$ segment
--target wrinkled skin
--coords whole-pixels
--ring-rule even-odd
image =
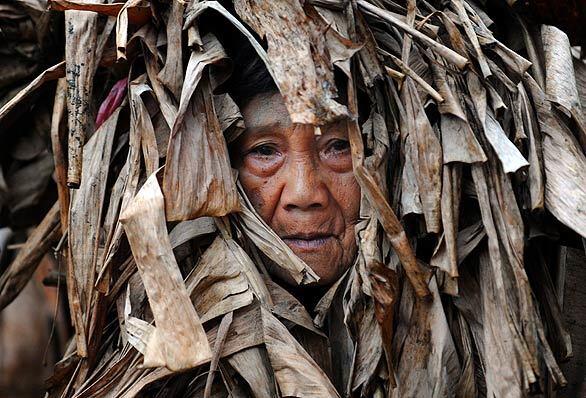
[[[233,166],[239,170],[239,178],[246,193],[254,207],[263,219],[283,240],[291,249],[313,269],[320,278],[319,284],[327,286],[335,282],[352,263],[357,251],[354,230],[359,214],[360,190],[352,171],[352,163],[346,128],[343,122],[321,128],[321,135],[316,135],[312,125],[292,125],[280,93],[268,93],[255,96],[241,108],[247,129],[232,147]],[[289,278],[273,269],[274,275],[291,283]]]

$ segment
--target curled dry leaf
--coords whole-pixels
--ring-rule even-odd
[[[468,81],[471,97],[474,102],[477,114],[480,121],[486,138],[497,155],[506,173],[513,173],[522,168],[530,165],[513,143],[509,140],[500,123],[496,120],[492,110],[487,107],[487,95],[485,90],[476,76],[468,74],[469,81]]]
[[[186,282],[188,291],[193,298],[194,304],[203,322],[226,314],[253,303],[254,297],[262,302],[270,305],[271,301],[269,293],[253,263],[242,249],[233,241],[218,237],[206,251],[200,260],[195,271],[189,277]]]
[[[582,236],[586,236],[586,219],[583,214],[586,208],[586,188],[583,183],[583,177],[586,170],[586,155],[581,150],[577,141],[571,132],[552,112],[552,106],[536,82],[528,75],[525,82],[532,97],[539,123],[540,130],[543,134],[543,157],[545,176],[545,207],[554,214],[559,220]]]
[[[334,100],[337,95],[334,80],[332,60],[330,58],[325,38],[328,27],[317,19],[310,18],[301,5],[295,2],[258,0],[236,0],[234,3],[237,14],[257,32],[261,37],[265,37],[268,43],[268,67],[283,97],[293,123],[322,125],[348,115],[347,108]],[[287,18],[279,17],[286,14]]]
[[[565,111],[569,114],[576,112],[581,112],[581,108],[572,61],[571,49],[568,37],[564,32],[553,26],[543,25],[541,28],[541,36],[543,43],[545,66],[546,81],[545,92],[549,100],[562,106]]]
[[[241,195],[241,210],[238,214],[243,229],[255,245],[269,258],[282,268],[298,283],[305,284],[316,282],[320,279],[311,268],[301,260],[261,218],[252,207],[249,201]]]
[[[211,96],[208,66],[221,61],[226,56],[220,44],[213,36],[209,35],[204,38],[204,49],[200,52],[192,52],[187,68],[178,114],[173,126],[169,143],[163,182],[163,190],[165,194],[166,214],[169,221],[190,219],[202,216],[222,216],[238,210],[238,199],[235,185],[229,163],[228,152]]]
[[[64,61],[50,67],[44,71],[24,88],[18,92],[18,94],[13,97],[0,108],[0,121],[1,121],[26,98],[45,83],[45,82],[58,79],[64,77],[66,68]]]
[[[164,199],[155,174],[152,174],[128,207],[123,212],[120,219],[124,226],[139,271],[147,293],[157,328],[148,341],[145,357],[145,365],[165,366],[173,371],[187,369],[197,366],[211,358],[211,349],[198,316],[190,300],[172,251],[165,223],[164,210]],[[152,354],[155,358],[147,357],[147,353]],[[159,358],[155,353],[161,353]]]

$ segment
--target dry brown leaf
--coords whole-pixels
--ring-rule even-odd
[[[210,369],[206,381],[204,393],[204,398],[210,398],[211,394],[212,387],[212,383],[214,378],[214,374],[217,369],[220,356],[227,334],[233,319],[233,312],[230,312],[224,315],[220,323],[213,351],[213,354],[210,365]]]
[[[3,105],[0,109],[0,121],[2,121],[15,109],[17,109],[18,105],[45,83],[45,82],[58,79],[64,77],[66,68],[64,61],[50,67],[44,71],[16,95]]]
[[[454,0],[452,4],[456,11],[464,28],[464,30],[476,54],[476,58],[483,76],[485,79],[492,75],[492,73],[487,63],[486,59],[482,50],[476,33],[465,8],[463,0]]]
[[[227,359],[231,366],[242,376],[249,386],[255,397],[260,398],[272,398],[278,396],[276,382],[265,350],[259,347],[253,347],[241,351],[230,356]]]
[[[308,397],[322,397],[326,398],[339,397],[339,395],[324,372],[305,351],[280,322],[267,310],[261,308],[262,320],[262,328],[266,347],[271,365],[282,396],[303,398]]]
[[[131,123],[134,129],[140,132],[141,136],[141,142],[143,158],[145,165],[147,175],[154,173],[159,167],[159,155],[155,130],[148,110],[142,97],[147,95],[151,90],[149,86],[143,83],[132,82],[129,89],[130,93],[130,99]]]
[[[462,69],[467,65],[468,60],[452,50],[446,47],[415,29],[411,27],[404,22],[398,19],[391,13],[383,9],[377,7],[363,0],[358,0],[357,3],[362,9],[375,15],[399,28],[409,34],[414,38],[420,41],[431,48],[444,58]]]
[[[441,194],[442,149],[439,139],[435,134],[425,113],[417,93],[411,80],[406,79],[402,93],[402,98],[406,112],[406,120],[405,125],[408,130],[404,133],[411,136],[411,155],[416,178],[418,183],[422,209],[425,219],[427,231],[436,233],[440,232],[441,214],[440,198]]]
[[[163,83],[177,99],[180,97],[184,78],[183,74],[182,51],[182,34],[183,16],[185,8],[185,3],[181,1],[173,1],[166,26],[167,50],[165,62],[164,66],[157,76],[162,84]]]
[[[96,132],[90,139],[84,149],[85,155],[82,173],[82,180],[78,190],[72,192],[69,214],[69,246],[72,265],[83,313],[88,320],[93,305],[92,298],[99,257],[98,252],[98,247],[101,237],[101,223],[105,198],[105,193],[115,132],[121,108],[119,107]]]
[[[572,61],[571,49],[568,37],[564,32],[554,26],[542,25],[541,30],[541,37],[543,42],[543,46],[545,66],[545,92],[549,101],[559,104],[569,115],[575,112],[581,113],[581,108]]]
[[[586,208],[586,187],[584,183],[584,178],[586,171],[586,156],[581,150],[579,144],[567,127],[552,113],[551,105],[535,81],[527,75],[525,83],[532,98],[536,111],[540,129],[543,134],[543,157],[545,176],[545,207],[555,215],[559,220],[582,236],[586,236],[586,219],[583,215]]]
[[[444,311],[442,307],[435,276],[430,281],[431,300],[411,299],[412,293],[410,288],[404,289],[400,310],[404,320],[398,327],[397,334],[405,338],[398,340],[394,350],[400,357],[398,361],[397,374],[398,378],[396,394],[402,397],[417,397],[454,396],[460,373],[460,365]]]
[[[26,285],[39,264],[42,258],[57,240],[61,234],[59,211],[59,206],[56,202],[42,221],[28,238],[25,244],[19,251],[16,257],[8,267],[0,276],[0,309],[5,308],[21,291]]]
[[[165,223],[164,210],[164,199],[158,183],[156,174],[152,174],[147,180],[128,207],[124,209],[120,218],[125,230],[147,293],[156,324],[156,331],[147,344],[147,349],[160,350],[164,365],[172,371],[187,369],[197,366],[211,358],[210,346],[198,316],[189,298],[188,293],[173,255]]]
[[[117,14],[116,27],[116,59],[119,61],[126,59],[126,49],[128,41],[128,32],[129,22],[131,11],[138,6],[143,0],[127,0]]]
[[[172,247],[175,248],[184,243],[190,240],[205,234],[211,234],[217,230],[213,218],[207,217],[204,217],[192,220],[183,221],[178,224],[170,231],[169,236]]]
[[[262,219],[254,209],[248,200],[245,196],[240,196],[240,211],[238,214],[243,229],[249,238],[267,257],[273,261],[294,279],[297,283],[306,284],[316,282],[320,279],[315,272],[296,255],[293,252],[282,240]]]
[[[65,29],[66,33],[65,48],[66,77],[68,82],[67,93],[68,123],[69,130],[68,151],[68,177],[67,181],[70,188],[78,188],[81,182],[83,155],[83,146],[93,127],[90,105],[93,83],[93,79],[97,62],[98,24],[97,26],[98,17],[97,13],[86,11],[65,11]]]
[[[214,106],[219,119],[220,127],[224,134],[226,141],[228,144],[234,141],[244,132],[245,128],[244,120],[237,105],[228,94],[214,95]]]
[[[201,258],[194,271],[188,278],[186,282],[188,291],[192,297],[195,306],[203,322],[226,314],[251,304],[255,297],[262,302],[270,305],[270,295],[257,271],[249,258],[235,242],[226,240],[218,236]]]
[[[106,4],[82,1],[78,0],[51,0],[47,3],[50,10],[61,11],[71,10],[84,11],[92,11],[104,15],[116,18],[126,3],[112,3]],[[148,22],[152,16],[151,9],[149,6],[143,5],[135,5],[128,8],[128,17],[130,22],[136,24],[141,25]]]
[[[188,64],[178,114],[172,129],[167,155],[163,184],[165,197],[167,220],[172,221],[190,219],[202,216],[223,216],[239,209],[237,193],[230,167],[227,149],[213,104],[207,66],[220,61],[226,57],[220,44],[213,36],[209,35],[204,38],[204,49],[201,53],[193,52]]]
[[[67,130],[64,124],[64,118],[66,111],[66,96],[67,84],[66,79],[62,78],[58,81],[56,91],[51,124],[51,139],[55,170],[55,173],[60,210],[62,232],[65,233],[69,225],[69,206],[70,202],[69,191],[67,185],[67,171],[65,142],[67,134]]]
[[[268,68],[281,92],[293,123],[321,125],[334,121],[348,115],[346,107],[335,101],[337,94],[335,87],[332,62],[328,52],[325,38],[327,28],[308,16],[301,4],[279,0],[270,2],[266,0],[236,0],[234,3],[237,14],[257,32],[261,37],[265,37],[268,43]]]
[[[528,181],[530,193],[530,202],[531,210],[540,210],[544,208],[545,185],[544,177],[543,164],[542,136],[539,133],[539,126],[535,115],[533,106],[530,102],[528,95],[523,84],[520,83],[518,87],[523,126],[527,136],[528,144],[528,155],[529,167],[528,172],[529,176]]]
[[[468,83],[472,100],[474,102],[477,114],[482,126],[486,138],[497,155],[506,173],[513,173],[522,168],[529,166],[527,161],[507,136],[501,125],[496,119],[492,111],[487,106],[486,90],[482,86],[478,78],[472,74],[468,74]]]

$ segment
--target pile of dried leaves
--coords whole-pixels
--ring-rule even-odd
[[[571,356],[571,344],[563,326],[556,280],[563,271],[556,254],[560,239],[579,243],[586,234],[586,132],[567,35],[555,27],[531,24],[503,2],[499,21],[491,19],[486,9],[470,1],[313,0],[153,1],[21,0],[0,4],[1,33],[11,45],[0,51],[0,127],[5,141],[0,179],[4,223],[18,228],[29,224],[50,198],[59,197],[7,268],[0,270],[0,309],[10,303],[28,282],[42,256],[53,249],[63,267],[74,337],[48,384],[49,397],[216,396],[275,396],[518,397],[541,391],[545,396],[566,383],[557,363]],[[356,177],[362,189],[361,219],[356,234],[360,249],[355,265],[324,295],[310,317],[290,294],[271,281],[262,263],[272,261],[301,285],[314,282],[317,276],[267,227],[247,201],[230,167],[227,145],[245,129],[242,118],[231,96],[216,90],[231,72],[222,29],[239,30],[266,64],[284,98],[293,122],[320,125],[346,117]],[[300,327],[321,339],[323,325],[334,320],[346,327],[330,328],[330,340],[341,364],[332,381],[291,335]],[[334,67],[348,78],[347,99],[337,102]],[[363,125],[358,125],[358,98],[371,108]]]

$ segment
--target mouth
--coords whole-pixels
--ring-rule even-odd
[[[301,234],[295,234],[283,236],[282,239],[292,250],[301,252],[305,252],[316,251],[322,249],[335,238],[333,234],[315,233],[305,233]]]

